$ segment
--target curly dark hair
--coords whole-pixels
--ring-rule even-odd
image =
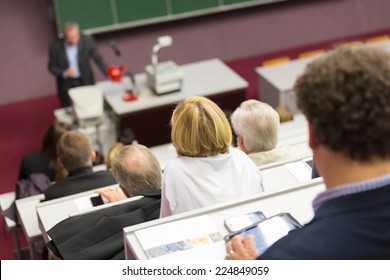
[[[295,90],[298,106],[308,119],[319,142],[334,151],[342,152],[352,159],[367,162],[377,158],[390,159],[390,53],[377,48],[361,47],[336,50],[312,62],[306,69],[304,73],[298,80],[295,86]]]

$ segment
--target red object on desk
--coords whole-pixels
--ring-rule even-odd
[[[134,101],[138,99],[138,96],[132,92],[131,92],[124,94],[122,97],[123,100],[126,101]]]
[[[119,66],[111,65],[113,66],[108,67],[107,70],[107,74],[112,81],[121,81],[122,75],[122,74],[121,70]]]
[[[108,76],[112,81],[116,81],[117,82],[121,81],[123,75],[122,73],[128,69],[127,65],[117,66],[119,65],[112,65],[108,67],[106,71]]]

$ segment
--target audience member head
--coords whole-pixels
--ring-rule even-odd
[[[125,145],[134,144],[132,143],[136,142],[136,136],[134,132],[131,128],[125,128],[121,133],[119,140],[121,142]]]
[[[95,153],[91,147],[91,143],[87,136],[80,132],[76,131],[70,131],[61,136],[57,145],[57,152],[60,164],[69,172],[82,168],[86,167],[91,166],[95,158]]]
[[[61,166],[58,163],[57,148],[57,144],[61,136],[67,132],[70,128],[68,124],[60,122],[53,122],[46,131],[42,140],[42,152],[44,151],[49,153],[51,158],[50,163],[50,167],[55,171],[55,175],[54,180],[59,181],[68,175],[65,169]]]
[[[127,145],[120,149],[113,159],[111,168],[113,175],[124,193],[128,198],[139,194],[141,191],[149,189],[159,189],[161,186],[162,175],[161,168],[158,161],[148,148],[139,144],[135,144],[131,145]]]
[[[69,127],[66,123],[58,122],[53,122],[48,128],[45,133],[42,139],[42,143],[41,150],[42,152],[47,151],[48,151],[53,159],[56,159],[57,155],[56,146],[58,141],[62,135],[68,131]]]
[[[248,100],[241,103],[241,104],[233,113],[231,117],[232,125],[234,130],[237,135],[237,142],[240,149],[246,153],[261,152],[272,150],[276,147],[278,139],[279,119],[279,115],[272,107],[265,103],[255,100]]]
[[[358,48],[340,49],[316,60],[308,66],[305,72],[298,80],[295,87],[298,106],[309,121],[310,142],[319,172],[325,177],[325,173],[322,172],[322,160],[316,160],[323,150],[337,154],[351,161],[363,163],[373,163],[390,159],[390,142],[388,138],[390,134],[390,78],[390,53],[380,49],[364,47]]]
[[[224,112],[227,119],[230,125],[232,133],[232,140],[231,144],[233,147],[237,147],[238,146],[237,141],[237,136],[233,128],[231,121],[231,116],[233,113],[233,111],[226,109],[224,109],[223,112]]]
[[[64,26],[63,31],[66,42],[71,45],[77,45],[79,41],[80,37],[80,32],[78,23],[71,21],[69,21],[64,24]]]
[[[212,101],[204,97],[192,96],[179,103],[174,110],[171,120],[172,131],[171,132],[171,140],[179,155],[193,157],[203,157],[214,156],[219,154],[228,152],[232,139],[232,133],[230,125],[223,111]]]
[[[294,119],[294,115],[293,114],[288,107],[280,105],[282,106],[276,106],[275,111],[279,114],[280,122],[280,123],[293,120]]]
[[[104,158],[104,162],[108,170],[109,169],[112,167],[112,162],[117,153],[125,146],[122,142],[118,142],[111,146],[110,148],[107,152]]]

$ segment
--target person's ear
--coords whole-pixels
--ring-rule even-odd
[[[119,186],[122,191],[126,197],[132,197],[132,195],[128,193],[128,192],[120,183]]]
[[[319,145],[319,142],[314,130],[313,126],[309,122],[308,126],[309,130],[309,147],[313,150],[317,149]]]
[[[243,137],[239,135],[237,137],[237,144],[240,149],[245,153],[247,154],[248,152],[247,148],[245,147]]]
[[[92,163],[95,162],[96,158],[96,152],[93,150],[91,153],[91,154],[90,158]]]
[[[64,169],[65,169],[62,161],[58,156],[57,158],[57,162],[58,166]]]

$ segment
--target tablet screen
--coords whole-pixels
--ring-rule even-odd
[[[239,234],[245,237],[250,234],[254,235],[257,249],[260,254],[264,253],[267,249],[269,247],[278,240],[284,236],[288,234],[288,232],[299,227],[293,223],[289,220],[287,216],[275,216],[263,221],[254,227],[248,229]]]

